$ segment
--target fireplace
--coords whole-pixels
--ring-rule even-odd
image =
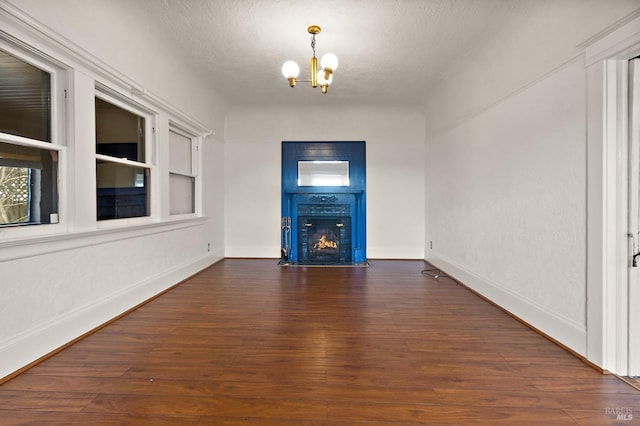
[[[298,261],[309,264],[346,264],[352,262],[351,255],[352,250],[351,243],[351,217],[298,216]]]
[[[282,142],[282,174],[281,265],[359,265],[366,264],[366,209],[365,142]]]

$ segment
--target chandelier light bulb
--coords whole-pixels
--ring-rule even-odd
[[[293,61],[289,60],[284,63],[282,67],[282,72],[285,78],[297,78],[299,74],[299,67],[297,63]]]
[[[290,60],[285,62],[282,67],[282,73],[289,82],[290,86],[293,87],[296,85],[296,79],[299,74],[299,67],[296,62]]]
[[[331,72],[335,71],[338,67],[339,63],[338,59],[336,55],[332,53],[327,53],[322,56],[321,61],[321,66],[322,68],[331,70]]]
[[[328,78],[326,78],[326,70],[320,70],[317,75],[317,81],[319,86],[320,84],[322,94],[326,94],[328,90],[328,88],[331,83],[333,79],[333,74],[329,74]]]
[[[322,86],[323,85],[330,85],[332,82],[333,78],[333,74],[330,74],[328,78],[326,78],[326,70],[323,69],[318,72],[317,76],[318,84]]]

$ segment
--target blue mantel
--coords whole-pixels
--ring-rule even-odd
[[[361,264],[366,262],[366,161],[365,142],[292,142],[284,141],[282,145],[282,210],[283,224],[287,223],[287,229],[283,226],[282,244],[284,257],[290,263],[306,263],[307,244],[302,240],[306,235],[305,222],[333,218],[348,225],[348,231],[341,227],[343,243],[343,252],[335,263]],[[298,161],[349,161],[349,186],[298,186]]]

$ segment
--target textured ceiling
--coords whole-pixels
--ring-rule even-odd
[[[453,90],[484,90],[498,97],[525,84],[566,61],[579,52],[579,44],[640,6],[640,0],[326,0],[315,2],[303,0],[126,0],[126,7],[139,15],[153,35],[161,40],[194,70],[210,81],[215,91],[233,105],[298,105],[313,99],[318,103],[371,105],[380,104],[424,107]],[[317,55],[332,51],[340,58],[340,65],[328,94],[324,95],[302,83],[294,89],[289,88],[280,71],[282,63],[291,58],[301,65],[301,79],[306,77],[311,50],[307,27],[312,24],[321,25],[322,31],[317,37]]]

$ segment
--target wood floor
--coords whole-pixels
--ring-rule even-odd
[[[613,376],[600,373],[448,278],[423,277],[421,270],[428,266],[422,261],[371,261],[370,267],[344,268],[279,267],[276,260],[227,259],[213,266],[165,294],[0,386],[0,425],[26,424],[59,425],[390,425],[471,424],[494,425],[573,425],[640,424],[640,392]],[[615,419],[623,410],[632,420]]]

